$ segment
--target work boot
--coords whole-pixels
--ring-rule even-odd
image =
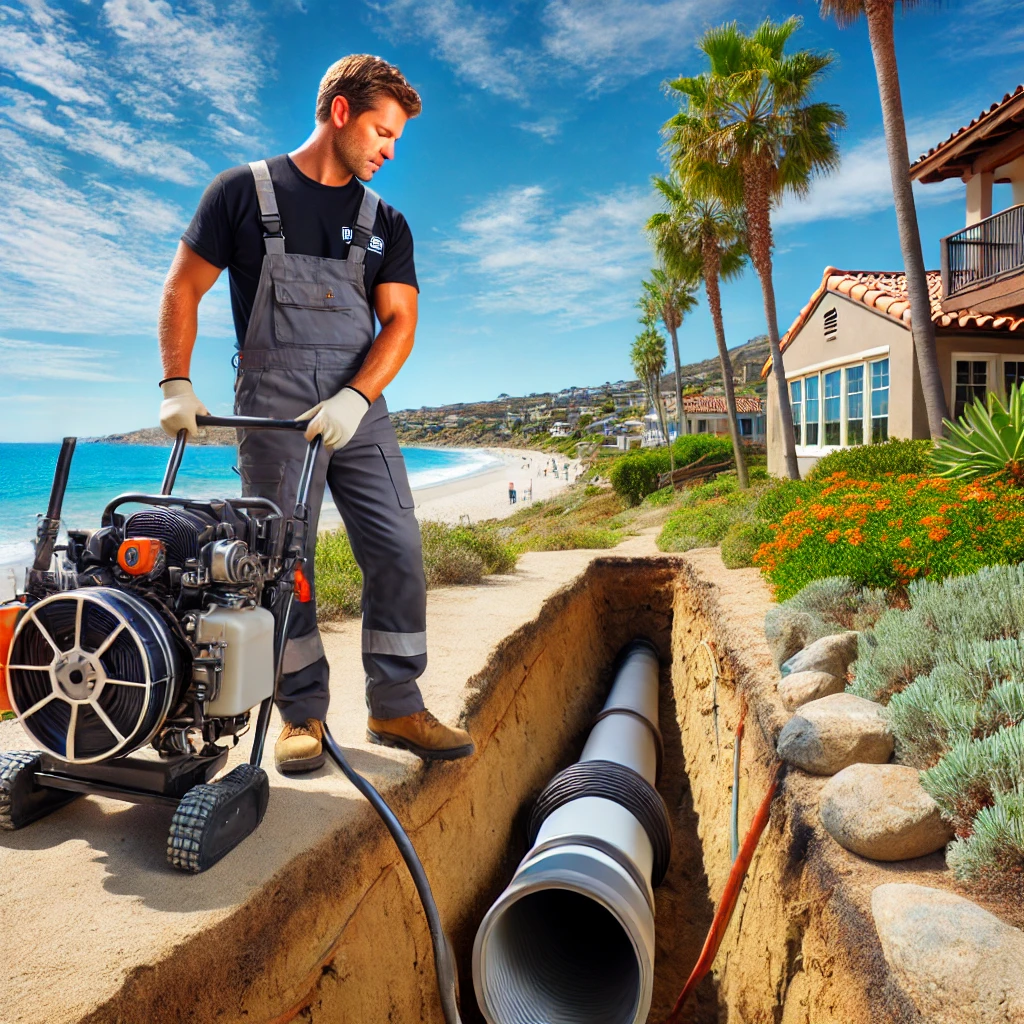
[[[368,718],[367,739],[372,743],[409,750],[424,760],[452,760],[465,757],[473,753],[475,748],[469,733],[461,729],[451,728],[441,723],[428,710],[423,710],[401,717],[386,719]]]
[[[315,719],[310,719],[300,724],[285,722],[284,726],[275,746],[275,758],[277,770],[283,773],[301,773],[316,770],[324,764],[325,758],[322,747],[323,731],[323,723]]]

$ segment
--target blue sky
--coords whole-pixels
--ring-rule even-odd
[[[819,283],[823,266],[884,270],[901,266],[875,82],[864,25],[841,31],[820,20],[813,0],[763,4],[716,0],[525,0],[486,4],[476,0],[182,0],[0,0],[0,440],[46,440],[132,429],[157,422],[159,368],[154,331],[161,284],[178,239],[208,179],[227,166],[293,149],[309,134],[318,79],[329,64],[348,52],[375,52],[398,64],[424,97],[424,114],[408,124],[396,157],[373,183],[413,226],[421,288],[421,317],[415,352],[387,393],[393,410],[629,378],[628,347],[637,329],[633,304],[651,257],[640,227],[654,207],[649,178],[663,171],[658,128],[676,109],[660,88],[665,79],[703,67],[695,43],[705,26],[734,18],[749,27],[765,16],[803,15],[799,45],[835,51],[839,61],[819,95],[845,109],[850,124],[840,139],[844,166],[802,202],[788,202],[776,215],[776,287],[783,330]],[[912,156],[935,144],[1018,84],[1024,45],[1024,0],[954,0],[898,19],[897,41]],[[225,279],[203,302],[192,379],[212,411],[230,411],[233,340]],[[938,266],[938,237],[963,226],[963,184],[921,188],[919,212],[928,265]],[[724,291],[726,331],[733,345],[764,331],[758,283],[751,272]],[[704,358],[715,350],[704,303],[680,331],[685,360]]]

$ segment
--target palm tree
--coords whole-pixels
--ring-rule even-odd
[[[943,436],[942,420],[948,416],[948,408],[940,377],[926,273],[909,169],[910,165],[894,40],[894,16],[895,0],[818,0],[823,17],[833,17],[841,27],[849,26],[865,13],[880,98],[897,222],[911,308],[913,342],[923,390],[931,435],[937,440]],[[918,5],[924,0],[901,0],[903,11]]]
[[[741,436],[739,430],[732,366],[725,337],[719,283],[740,274],[746,262],[745,229],[741,212],[727,206],[717,199],[691,199],[675,180],[656,177],[652,181],[669,209],[656,213],[647,221],[647,230],[653,241],[656,251],[666,266],[684,278],[703,281],[712,318],[721,365],[730,430],[736,464],[739,488],[746,489],[749,483]]]
[[[834,60],[832,55],[803,50],[787,55],[784,47],[803,21],[796,16],[777,24],[767,19],[747,36],[733,22],[706,32],[699,45],[709,59],[710,70],[694,77],[679,78],[669,85],[684,100],[684,108],[664,126],[674,167],[684,188],[695,197],[717,198],[729,205],[743,204],[746,214],[747,249],[761,284],[776,387],[788,476],[799,479],[792,414],[781,353],[773,278],[771,210],[785,193],[806,194],[814,175],[834,170],[840,162],[834,132],[845,124],[845,116],[835,105],[808,101],[813,90]]]
[[[669,334],[672,346],[675,374],[675,391],[677,418],[677,435],[684,433],[681,381],[681,367],[677,332],[685,314],[692,311],[698,304],[694,294],[695,286],[693,279],[670,272],[663,268],[651,268],[651,279],[642,282],[645,293]]]
[[[644,325],[644,329],[634,340],[630,354],[631,363],[658,418],[660,427],[669,449],[670,463],[670,471],[674,472],[674,455],[669,438],[665,413],[661,395],[661,377],[665,370],[666,358],[665,339],[654,327],[655,317],[645,311],[639,322]],[[645,299],[640,299],[641,309],[645,307]]]

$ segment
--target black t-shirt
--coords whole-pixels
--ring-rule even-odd
[[[265,249],[253,174],[247,164],[221,172],[207,188],[182,239],[195,253],[221,269],[228,268],[232,309],[238,344],[242,348],[258,285]],[[363,194],[363,185],[355,177],[345,186],[326,186],[305,176],[286,154],[267,160],[282,222],[286,252],[335,259],[346,259]],[[403,215],[381,200],[365,259],[364,279],[367,296],[372,300],[372,287],[382,283],[404,283],[418,288],[415,271],[412,234]]]

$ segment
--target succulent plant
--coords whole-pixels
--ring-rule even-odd
[[[1011,389],[1006,407],[994,392],[989,392],[984,403],[978,399],[967,405],[958,423],[944,420],[949,436],[938,442],[932,454],[932,463],[939,476],[968,480],[984,477],[1000,477],[1017,486],[1024,486],[1024,396],[1016,383]]]

